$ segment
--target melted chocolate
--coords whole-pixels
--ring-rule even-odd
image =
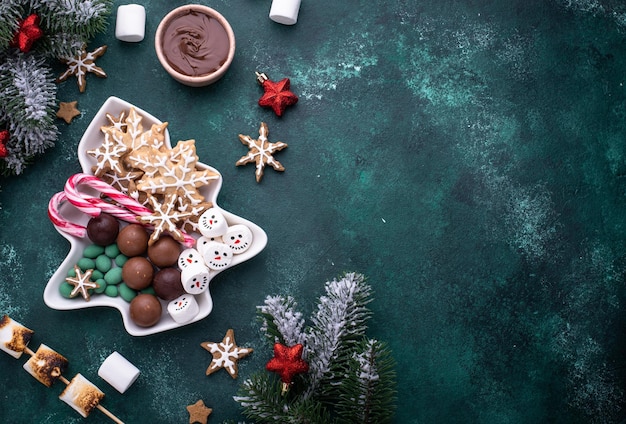
[[[189,76],[203,76],[214,72],[224,64],[228,56],[230,45],[227,32],[217,20],[201,12],[191,10],[180,15],[174,17],[165,29],[162,44],[163,52],[167,61],[176,71]]]

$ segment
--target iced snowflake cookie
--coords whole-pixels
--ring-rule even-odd
[[[242,358],[247,356],[253,352],[253,349],[249,348],[242,348],[236,345],[233,329],[229,329],[221,342],[202,342],[201,346],[212,354],[213,358],[209,366],[206,371],[206,375],[209,375],[223,368],[235,379],[238,375],[238,366],[237,361]]]
[[[76,76],[80,93],[84,92],[86,87],[86,73],[92,73],[98,77],[105,78],[107,74],[99,67],[95,65],[95,60],[106,52],[108,46],[104,45],[91,52],[87,52],[85,46],[75,57],[65,57],[61,59],[64,63],[68,65],[68,69],[63,74],[57,78],[56,82],[61,82],[66,80],[72,75]]]
[[[236,166],[241,166],[253,162],[256,164],[255,173],[257,183],[261,181],[264,173],[264,169],[266,165],[270,165],[277,171],[285,171],[284,166],[273,157],[274,153],[289,146],[283,142],[270,143],[268,139],[269,131],[266,123],[262,122],[259,129],[259,137],[254,139],[248,135],[239,134],[240,141],[249,148],[249,153],[241,158],[236,162]]]

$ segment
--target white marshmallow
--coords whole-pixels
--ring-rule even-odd
[[[194,296],[190,294],[184,294],[168,303],[167,310],[174,321],[180,324],[188,322],[196,316],[199,312],[199,306]]]
[[[204,254],[206,250],[206,246],[211,242],[223,242],[222,236],[208,237],[202,236],[197,239],[196,243],[196,247],[199,253],[204,257]]]
[[[225,235],[222,237],[225,244],[227,244],[232,250],[234,254],[239,254],[245,252],[249,248],[252,243],[253,235],[250,229],[246,226],[242,224],[237,224],[229,227]]]
[[[286,25],[292,25],[296,24],[298,17],[301,0],[273,0],[270,10],[269,15],[270,19],[278,23]]]
[[[143,40],[145,35],[145,28],[146,14],[145,9],[143,6],[136,4],[120,5],[117,10],[115,37],[121,41],[130,42],[139,42]]]
[[[181,283],[186,292],[192,294],[200,294],[207,290],[212,276],[209,269],[203,264],[198,264],[194,265],[191,265],[181,270]]]
[[[206,237],[214,237],[223,235],[227,231],[228,225],[221,211],[216,208],[209,208],[198,218],[198,229],[201,234]]]
[[[59,397],[59,399],[70,405],[74,409],[82,416],[86,418],[90,413],[100,402],[105,395],[100,389],[79,373],[70,381]]]
[[[200,265],[204,264],[202,255],[197,249],[189,248],[184,250],[180,253],[178,261],[178,265],[181,271],[191,266]]]
[[[233,251],[227,244],[216,242],[211,242],[206,244],[203,256],[205,264],[209,269],[218,270],[226,269],[231,264],[233,257]]]
[[[0,350],[4,351],[18,360],[26,348],[34,332],[35,331],[31,330],[10,318],[8,315],[4,315],[0,320]]]
[[[136,381],[140,374],[140,370],[136,367],[124,357],[116,351],[115,351],[107,357],[98,370],[98,375],[117,390],[118,392],[123,393]]]

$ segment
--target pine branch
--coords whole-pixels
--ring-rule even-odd
[[[289,346],[304,342],[305,335],[303,329],[305,323],[301,313],[296,310],[297,304],[294,298],[290,296],[286,297],[278,296],[268,296],[265,300],[264,305],[257,308],[260,314],[261,328],[272,343],[280,342]]]
[[[310,424],[330,424],[334,422],[321,403],[305,399],[299,396],[293,396],[296,390],[288,392],[285,396],[281,394],[281,381],[265,373],[257,373],[244,382],[234,400],[240,403],[244,408],[244,415],[248,418],[253,419],[259,423]]]
[[[383,343],[376,340],[364,339],[359,345],[348,364],[340,384],[334,386],[337,400],[336,411],[340,418],[339,423],[381,424],[391,422],[395,411],[394,404],[396,391],[395,386],[395,363],[387,346]]]
[[[310,384],[304,397],[312,397],[320,386],[332,384],[341,377],[337,372],[348,358],[347,354],[357,341],[363,337],[367,328],[367,320],[372,316],[366,306],[371,300],[371,287],[366,283],[363,275],[355,273],[347,273],[339,280],[334,280],[325,284],[326,295],[320,297],[316,314],[312,318],[313,326],[307,336],[304,358],[309,361]]]

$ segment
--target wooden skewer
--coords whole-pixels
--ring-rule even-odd
[[[124,424],[124,422],[122,421],[117,417],[100,404],[99,404],[95,406],[98,409],[105,415],[118,424]],[[31,356],[33,356],[36,354],[30,348],[26,347],[25,347],[23,351]],[[70,381],[62,375],[60,375],[58,379],[64,383],[64,384],[69,385]]]

